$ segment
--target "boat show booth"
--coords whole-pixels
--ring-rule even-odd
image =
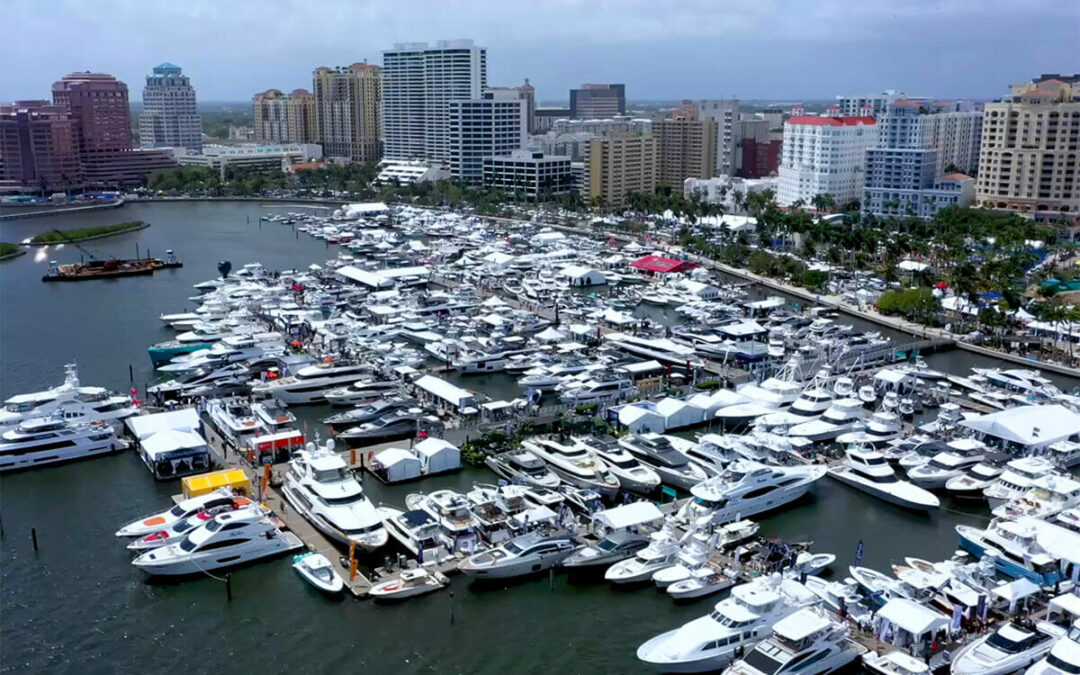
[[[207,471],[211,465],[210,447],[199,432],[200,422],[198,414],[194,408],[178,410],[148,415],[137,415],[126,420],[126,427],[138,442],[140,456],[157,480],[169,480]]]

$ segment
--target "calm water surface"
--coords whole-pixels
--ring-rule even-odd
[[[112,533],[122,523],[167,505],[178,484],[154,482],[134,453],[0,478],[0,630],[0,672],[101,673],[308,672],[433,673],[601,673],[646,672],[633,656],[638,643],[710,610],[711,601],[680,607],[655,590],[613,591],[602,583],[573,583],[564,575],[534,580],[503,589],[477,590],[461,577],[452,580],[453,600],[446,591],[386,607],[359,601],[329,602],[314,593],[281,559],[235,572],[233,602],[227,602],[223,583],[207,578],[171,585],[148,585],[129,564],[128,553]],[[40,282],[47,261],[76,262],[81,252],[72,245],[0,263],[0,398],[59,384],[65,362],[77,361],[82,382],[127,391],[131,366],[138,389],[155,380],[145,348],[173,336],[156,317],[192,307],[193,284],[216,276],[216,262],[228,258],[235,267],[257,260],[271,269],[295,268],[324,260],[337,252],[287,226],[257,222],[264,210],[254,203],[129,204],[120,210],[1,223],[0,241],[19,241],[45,230],[145,219],[152,228],[85,245],[95,254],[133,257],[136,249],[156,255],[174,248],[186,266],[147,277],[68,284]],[[816,550],[837,553],[839,574],[851,562],[857,540],[866,541],[865,563],[880,569],[908,554],[938,560],[956,549],[955,523],[982,521],[981,513],[960,508],[923,518],[903,512],[825,479],[810,500],[762,520],[763,534],[813,540]],[[442,487],[468,488],[474,482],[494,480],[487,470],[468,469],[458,474],[391,488],[366,480],[372,500],[401,504],[407,492]],[[932,367],[961,371],[974,364],[992,365],[965,353],[953,352],[929,357]],[[467,379],[476,389],[490,385],[497,397],[513,394],[512,380]],[[41,552],[31,550],[30,527],[37,528]],[[302,416],[313,421],[325,412],[309,408]]]

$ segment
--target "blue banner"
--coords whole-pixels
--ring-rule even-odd
[[[854,566],[859,566],[861,562],[864,552],[864,542],[860,539],[857,545],[854,562]]]

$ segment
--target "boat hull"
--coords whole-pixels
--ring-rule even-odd
[[[927,503],[915,502],[883,490],[852,477],[850,471],[832,469],[827,473],[831,477],[851,487],[889,503],[909,510],[925,512],[935,510],[940,507],[940,503],[936,498],[932,501],[927,499]],[[928,498],[934,496],[926,493]]]

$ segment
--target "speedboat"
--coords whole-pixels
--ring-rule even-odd
[[[226,502],[218,503],[214,502],[193,514],[175,522],[159,530],[134,539],[127,545],[127,549],[140,552],[173,543],[198,527],[205,524],[219,513],[249,506],[254,503],[247,498],[238,496]]]
[[[690,461],[686,455],[675,447],[673,437],[650,433],[621,438],[619,444],[657,474],[663,483],[687,490],[707,479],[710,475],[699,465]]]
[[[330,391],[363,379],[370,374],[370,366],[366,364],[336,365],[331,361],[325,361],[319,364],[302,368],[294,375],[254,383],[251,388],[252,394],[258,397],[274,397],[289,405],[322,403],[326,400],[325,396]]]
[[[337,438],[343,440],[351,447],[361,447],[388,441],[405,439],[416,435],[419,425],[420,411],[417,407],[406,410],[400,410],[386,414],[375,420],[352,427],[338,434]]]
[[[61,417],[36,417],[27,419],[0,435],[0,473],[17,470],[47,466],[54,464],[108,454],[128,448],[128,441],[117,438],[112,426],[104,422],[80,423],[70,423]]]
[[[929,462],[908,471],[908,477],[915,484],[928,489],[937,489],[944,488],[947,482],[952,478],[961,475],[970,468],[983,460],[986,447],[982,442],[972,439],[958,439],[947,443],[948,450],[935,455]]]
[[[376,509],[388,533],[416,558],[421,564],[440,563],[453,557],[453,553],[449,550],[440,534],[440,521],[423,508],[404,511],[381,503]]]
[[[862,663],[864,670],[875,675],[931,675],[932,671],[926,663],[901,651],[893,651],[881,654],[869,650],[862,658]]]
[[[468,576],[487,579],[501,579],[517,577],[542,571],[557,565],[578,548],[579,544],[576,539],[568,535],[545,536],[534,532],[514,538],[489,551],[481,552],[463,560],[458,566],[459,571]]]
[[[647,535],[634,533],[623,530],[619,530],[607,534],[595,544],[588,545],[576,551],[561,562],[562,566],[567,569],[580,571],[604,568],[627,559],[631,557],[648,545],[650,540]]]
[[[319,591],[332,596],[342,594],[345,585],[343,580],[333,567],[331,561],[321,554],[313,552],[310,552],[294,556],[292,567],[301,577]]]
[[[252,506],[220,514],[184,537],[181,541],[143,553],[131,561],[134,566],[151,576],[182,576],[205,573],[236,566],[279,555],[303,546],[301,540],[292,532],[281,532],[260,508]]]
[[[355,544],[363,550],[372,551],[387,543],[388,535],[376,510],[366,496],[359,482],[349,471],[348,465],[334,450],[334,442],[331,438],[322,447],[310,442],[292,459],[282,487],[282,493],[291,506],[325,535],[345,545]]]
[[[747,460],[736,460],[718,475],[694,486],[691,490],[692,498],[678,511],[681,522],[696,523],[707,517],[712,524],[721,524],[779,508],[798,499],[807,493],[815,482],[825,475],[827,468],[820,466],[773,467]]]
[[[797,554],[793,569],[801,574],[805,574],[809,576],[815,576],[827,569],[836,561],[836,554],[822,553],[814,553],[807,551]]]
[[[798,610],[819,603],[819,598],[797,581],[770,574],[733,587],[729,596],[717,603],[709,614],[654,637],[639,646],[636,653],[639,660],[667,673],[692,673],[717,671],[730,664],[737,654],[749,649],[765,637],[766,632],[774,623]]]
[[[688,577],[674,582],[667,586],[666,592],[676,601],[692,600],[723,591],[734,586],[737,581],[737,575],[725,569],[720,568],[712,563],[708,563],[691,571]]]
[[[547,464],[533,453],[527,450],[519,450],[509,452],[490,455],[485,458],[485,464],[501,477],[511,482],[553,489],[558,487],[561,482],[559,476],[549,469]]]
[[[1037,662],[1049,653],[1056,642],[1067,635],[1066,628],[1042,620],[1032,627],[1024,627],[1012,622],[1005,623],[992,632],[966,645],[953,655],[950,668],[951,675],[1006,675]]]
[[[118,537],[139,537],[158,532],[175,524],[201,511],[210,511],[232,506],[237,497],[231,488],[222,488],[216,491],[181,501],[170,509],[140,518],[122,527],[114,534]]]
[[[925,511],[940,508],[940,501],[938,497],[918,486],[897,477],[892,467],[881,453],[866,447],[856,447],[847,449],[844,463],[828,470],[828,475],[837,480],[885,501],[906,508]]]
[[[1080,672],[1080,620],[1076,620],[1072,625],[1067,635],[1056,642],[1046,656],[1027,669],[1024,675],[1073,675]]]
[[[583,447],[564,445],[550,439],[535,438],[522,442],[522,447],[544,460],[555,473],[568,483],[577,487],[594,490],[609,499],[613,499],[620,488],[619,480],[611,473],[605,462]]]
[[[984,460],[968,468],[964,474],[950,478],[945,484],[945,488],[952,497],[960,499],[984,499],[984,490],[997,481],[1004,469],[1001,465]]]
[[[663,530],[650,534],[650,543],[644,548],[635,553],[633,557],[619,562],[608,568],[605,574],[605,579],[615,584],[623,585],[643,582],[651,579],[654,573],[676,564],[681,549],[680,544],[669,528],[665,526]]]
[[[446,586],[449,582],[448,578],[438,571],[431,571],[422,567],[404,570],[395,578],[378,583],[369,590],[368,595],[377,601],[385,602],[402,600],[436,591]]]
[[[725,675],[773,675],[777,673],[798,673],[802,675],[821,675],[837,671],[859,658],[867,650],[849,637],[850,630],[848,624],[830,616],[819,607],[806,607],[780,620],[773,627],[771,636],[759,644],[743,658],[736,661],[725,671]]]
[[[583,439],[575,438],[574,443],[593,453],[606,463],[610,471],[618,480],[623,489],[647,494],[658,488],[661,482],[661,477],[652,469],[644,465],[621,445],[615,438],[609,437]]]

